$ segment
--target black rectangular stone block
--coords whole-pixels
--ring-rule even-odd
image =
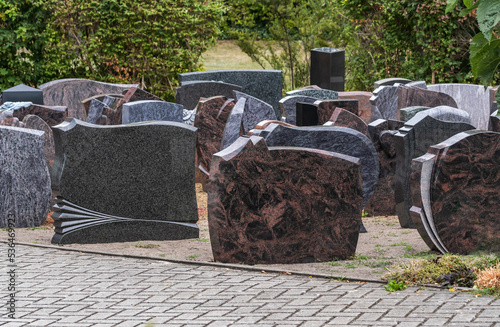
[[[311,50],[310,85],[316,85],[324,89],[328,89],[338,91],[344,91],[345,73],[345,51],[339,49],[324,47]]]
[[[307,103],[301,102],[296,102],[296,126],[314,126],[318,125],[319,118],[318,115],[318,109],[315,105]]]

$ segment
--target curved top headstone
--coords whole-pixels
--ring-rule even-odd
[[[236,102],[243,98],[247,99],[246,100],[242,119],[243,131],[245,135],[258,124],[262,121],[267,120],[273,120],[277,119],[274,111],[271,105],[259,99],[244,93],[236,91],[234,91]]]
[[[286,92],[286,95],[289,96],[299,95],[313,97],[318,99],[319,100],[334,100],[338,99],[338,92],[332,90],[322,89],[296,89],[298,90],[294,90]]]
[[[183,116],[183,105],[163,101],[153,100],[142,100],[144,101],[139,101],[124,103],[122,107],[122,123],[125,124],[146,121],[163,121],[182,122]]]
[[[405,123],[405,126],[412,126],[422,120],[425,116],[429,116],[435,119],[442,121],[457,122],[470,123],[470,118],[469,114],[465,111],[451,107],[447,106],[439,106],[433,108],[421,111],[415,114],[415,116]]]
[[[295,95],[293,96],[287,96],[281,99],[279,102],[282,114],[286,117],[286,122],[293,125],[296,125],[296,106],[297,102],[307,103],[311,104],[315,102],[318,98],[308,96],[300,95]]]
[[[185,109],[192,110],[196,107],[201,97],[206,98],[217,96],[224,96],[227,98],[232,98],[234,90],[238,91],[242,91],[242,87],[238,85],[216,81],[195,81],[197,82],[185,84],[175,89],[175,102],[182,105]]]

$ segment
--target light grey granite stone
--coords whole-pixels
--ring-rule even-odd
[[[192,83],[186,84],[176,88],[175,93],[175,102],[182,105],[189,110],[196,108],[200,98],[209,98],[215,96],[224,96],[230,99],[233,95],[233,91],[242,91],[242,87],[238,85],[215,81],[197,81]]]
[[[52,180],[52,187],[57,196],[58,203],[53,207],[55,232],[52,243],[92,243],[193,238],[199,235],[196,223],[198,219],[194,177],[196,128],[181,123],[161,121],[109,126],[92,125],[78,120],[74,120],[57,126],[53,128],[56,147],[56,158]]]
[[[131,102],[123,104],[122,115],[122,123],[125,124],[146,121],[164,121],[183,122],[183,105],[167,102],[151,100],[141,101]]]
[[[296,102],[308,103],[312,104],[318,99],[314,97],[305,96],[297,95],[295,96],[289,96],[282,98],[279,102],[280,107],[282,113],[286,118],[285,122],[290,123],[288,124],[296,125]]]
[[[486,91],[483,85],[462,84],[435,84],[431,85],[428,85],[428,89],[431,90],[441,92],[449,95],[454,98],[458,106],[458,108],[466,111],[470,114],[471,124],[478,129],[487,130],[490,115],[491,105],[494,100],[495,99],[491,97],[490,86]]]
[[[430,116],[438,120],[442,121],[457,122],[461,122],[470,124],[471,123],[469,114],[465,111],[455,108],[447,106],[439,106],[427,110],[421,111],[415,114],[415,116],[408,121],[408,125],[412,125],[420,120],[426,116]]]
[[[374,90],[373,95],[369,102],[373,105],[371,120],[374,121],[380,119],[390,120],[392,119],[399,120],[398,103],[398,86],[382,86]]]
[[[113,106],[117,100],[117,99],[118,98],[107,95],[104,95],[104,97],[102,101],[107,107],[115,109],[113,107]]]
[[[224,150],[237,140],[240,136],[241,131],[242,127],[242,118],[245,110],[246,98],[242,98],[237,101],[230,114],[226,123],[223,135],[221,142],[221,146],[220,151]]]
[[[404,122],[405,122],[411,119],[412,118],[419,112],[430,109],[430,107],[422,106],[410,106],[412,107],[408,107],[400,109],[400,120]]]
[[[36,130],[6,126],[0,126],[0,228],[14,227],[19,228],[40,226],[45,223],[49,211],[51,194],[50,187],[50,178],[44,154],[44,132]]]
[[[405,86],[412,87],[416,87],[424,89],[427,89],[427,85],[425,81],[412,81],[414,82],[410,82],[406,84],[405,85]]]
[[[204,71],[184,73],[179,74],[179,81],[181,85],[185,85],[188,81],[220,81],[241,86],[242,92],[257,98],[271,105],[274,109],[276,117],[281,118],[281,114],[278,102],[282,97],[282,71],[278,70],[215,70],[213,71]]]
[[[36,130],[44,132],[44,154],[49,172],[53,171],[52,170],[53,164],[55,157],[55,148],[52,129],[44,120],[39,117],[35,115],[26,115],[23,120],[24,127],[29,129]]]
[[[406,84],[410,82],[411,82],[411,80],[402,78],[387,78],[375,82],[374,84],[374,88],[375,90],[382,86],[392,86],[397,83],[400,84]]]
[[[273,109],[271,105],[263,101],[244,93],[233,91],[237,102],[242,98],[246,99],[244,112],[242,119],[243,131],[245,135],[259,123],[264,120],[276,120],[277,118]]]
[[[333,100],[338,99],[338,92],[332,90],[322,89],[296,89],[298,90],[293,90],[285,93],[288,96],[298,96],[298,95],[311,97],[315,98],[319,100]]]
[[[93,124],[97,124],[98,121],[102,114],[105,107],[109,107],[110,106],[105,104],[105,103],[95,99],[91,99],[89,109],[86,122]]]

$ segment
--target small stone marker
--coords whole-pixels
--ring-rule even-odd
[[[16,227],[14,228],[36,227],[44,224],[49,211],[51,194],[50,187],[50,177],[44,154],[44,132],[35,130],[6,126],[0,126],[0,156],[1,160],[0,167],[0,192],[1,196],[0,215],[0,228]]]
[[[251,264],[264,263],[270,264],[327,261],[334,259],[346,259],[354,255],[357,244],[361,222],[362,192],[359,159],[331,152],[308,149],[283,147],[278,148],[268,147],[261,137],[252,136],[248,138],[240,138],[225,150],[215,154],[212,162],[208,192],[208,221],[213,254],[216,261]]]
[[[145,121],[165,121],[182,122],[183,114],[183,105],[168,102],[153,100],[145,100],[143,101],[139,101],[124,103],[122,106],[122,124],[126,124]]]

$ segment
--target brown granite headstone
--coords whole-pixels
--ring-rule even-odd
[[[355,254],[361,222],[362,196],[362,185],[359,159],[331,152],[295,147],[268,147],[262,137],[253,136],[249,138],[241,137],[225,150],[215,154],[212,163],[208,188],[208,221],[213,254],[216,261],[251,264],[264,263],[288,263],[330,261],[336,259],[347,259]]]
[[[346,110],[358,116],[358,100],[348,99],[346,100],[318,100],[313,104],[318,107],[318,125],[323,125],[329,120],[336,108],[341,108]]]
[[[65,121],[65,120],[68,115],[68,108],[64,106],[49,106],[33,104],[28,107],[25,107],[14,110],[13,115],[21,121],[28,115],[34,115],[38,116],[43,120],[50,126],[55,126]]]
[[[368,126],[361,118],[350,112],[344,109],[340,108],[336,108],[329,120],[324,126],[333,126],[346,127],[354,129],[360,132],[369,137]]]
[[[414,106],[436,107],[444,105],[449,106],[455,108],[459,108],[456,102],[450,95],[440,92],[433,91],[417,87],[413,87],[399,86],[397,90],[398,103],[397,110],[404,108]]]
[[[338,92],[338,99],[340,100],[353,99],[358,100],[358,115],[367,124],[371,122],[371,115],[372,105],[369,100],[374,94],[370,92],[360,91],[351,91],[349,92]]]

